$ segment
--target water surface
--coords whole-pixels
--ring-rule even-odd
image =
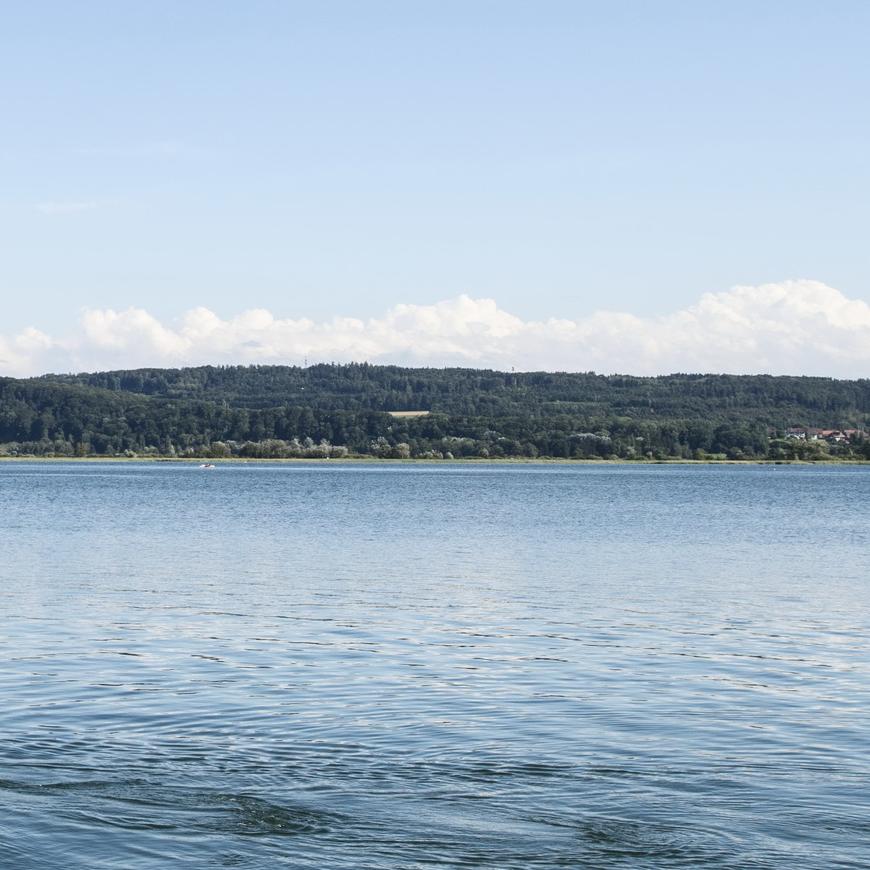
[[[859,467],[292,464],[276,465],[93,464],[0,463],[0,866],[12,868],[429,868],[684,867],[817,868],[870,866],[870,469]]]

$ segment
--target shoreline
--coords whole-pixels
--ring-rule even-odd
[[[589,465],[593,466],[678,465],[700,466],[717,465],[741,466],[764,465],[835,466],[870,466],[870,460],[851,459],[801,460],[766,459],[686,459],[680,458],[658,459],[602,459],[546,457],[505,457],[499,458],[465,457],[446,459],[406,458],[391,458],[368,456],[322,458],[308,457],[221,457],[217,458],[201,457],[141,456],[132,457],[122,456],[0,456],[0,462],[127,463],[219,464],[357,464],[456,465],[480,464],[491,465]]]

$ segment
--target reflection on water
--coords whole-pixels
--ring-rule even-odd
[[[0,803],[0,866],[14,868],[292,867],[296,868],[549,867],[870,867],[870,524],[870,468],[311,464],[223,466],[207,474],[190,465],[18,463],[0,465]]]

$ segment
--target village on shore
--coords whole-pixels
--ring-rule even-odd
[[[868,431],[853,428],[845,429],[825,429],[809,427],[790,427],[784,431],[787,439],[796,439],[809,442],[816,441],[824,441],[830,444],[852,444],[867,439]]]

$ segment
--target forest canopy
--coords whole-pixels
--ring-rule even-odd
[[[236,366],[130,370],[21,379],[0,378],[0,453],[7,455],[105,456],[124,455],[293,457],[366,456],[440,458],[472,457],[813,459],[870,457],[865,430],[870,429],[870,380],[845,381],[827,378],[682,374],[650,378],[589,373],[510,373],[486,370],[418,368],[353,364],[309,366]]]

